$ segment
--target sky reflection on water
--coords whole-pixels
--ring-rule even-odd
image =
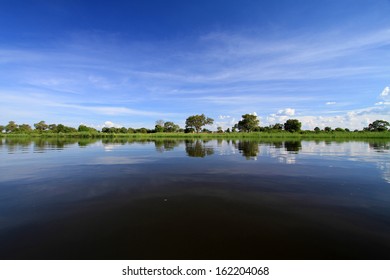
[[[209,259],[251,259],[319,259],[346,258],[350,259],[389,258],[390,246],[390,185],[389,142],[266,141],[212,140],[208,141],[196,140],[120,141],[98,140],[29,140],[1,139],[0,151],[2,175],[0,179],[0,234],[1,258],[64,259],[149,259],[158,258]]]

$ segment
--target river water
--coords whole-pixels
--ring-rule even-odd
[[[157,140],[153,141],[103,140],[58,140],[0,139],[0,259],[7,259],[390,259],[390,142],[383,141],[375,142],[288,141],[210,140]]]

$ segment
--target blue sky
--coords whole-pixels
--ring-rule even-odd
[[[284,122],[290,118],[300,119],[305,129],[328,126],[360,129],[377,119],[390,120],[390,0],[276,1],[225,0],[169,1],[86,1],[0,0],[0,124],[7,124],[10,120],[31,125],[41,120],[77,127],[84,124],[98,128],[105,126],[145,127],[153,128],[156,120],[172,121],[183,127],[187,116],[203,113],[215,119],[214,129],[219,125],[225,129],[237,123],[243,114],[256,113],[260,119],[261,126]]]

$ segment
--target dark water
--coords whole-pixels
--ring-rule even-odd
[[[166,140],[137,142],[97,140],[93,141],[21,140],[2,139],[0,148],[0,259],[390,259],[390,142],[347,142],[301,141],[267,142],[245,141],[184,141]]]

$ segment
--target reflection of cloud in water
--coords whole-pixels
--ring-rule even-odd
[[[362,142],[345,142],[341,143],[321,141],[302,141],[302,146],[300,151],[296,154],[290,153],[282,148],[277,148],[263,144],[260,150],[260,155],[267,155],[273,158],[277,158],[279,163],[292,164],[296,164],[309,156],[319,156],[324,159],[327,158],[333,160],[361,162],[375,163],[378,168],[382,173],[383,179],[390,183],[390,164],[385,160],[383,155],[384,153],[389,154],[390,151],[387,143],[381,144]]]
[[[103,147],[106,152],[110,152],[112,151],[117,147],[121,146],[122,145],[108,144],[104,144]]]
[[[279,155],[278,160],[280,163],[291,164],[296,164],[296,160],[295,156],[291,154],[287,154],[286,156],[280,156]]]
[[[325,157],[328,156],[332,158],[333,160],[339,158],[342,160],[356,161],[363,162],[376,163],[377,167],[381,170],[383,178],[390,183],[390,164],[385,160],[384,153],[389,154],[388,145],[384,144],[382,145],[373,143],[361,142],[354,142],[334,143],[330,144],[326,142],[305,142],[303,146],[302,152],[308,154],[318,154]]]
[[[272,158],[276,158],[277,159],[279,163],[290,164],[295,164],[297,163],[296,159],[297,155],[296,153],[292,153],[288,151],[282,146],[278,147],[265,145],[261,147],[260,151],[260,155],[266,155]]]
[[[217,148],[217,151],[218,155],[222,156],[223,155],[232,155],[237,153],[237,151],[231,141],[221,140],[223,141],[219,141],[216,150]]]
[[[382,171],[383,175],[383,179],[387,181],[389,184],[390,182],[390,163],[388,162],[378,162],[377,165],[378,168]]]
[[[110,156],[108,157],[98,157],[93,160],[94,161],[89,164],[100,164],[104,165],[129,164],[139,164],[152,162],[156,161],[150,158],[144,158],[140,157],[136,158],[132,157],[116,156]]]

